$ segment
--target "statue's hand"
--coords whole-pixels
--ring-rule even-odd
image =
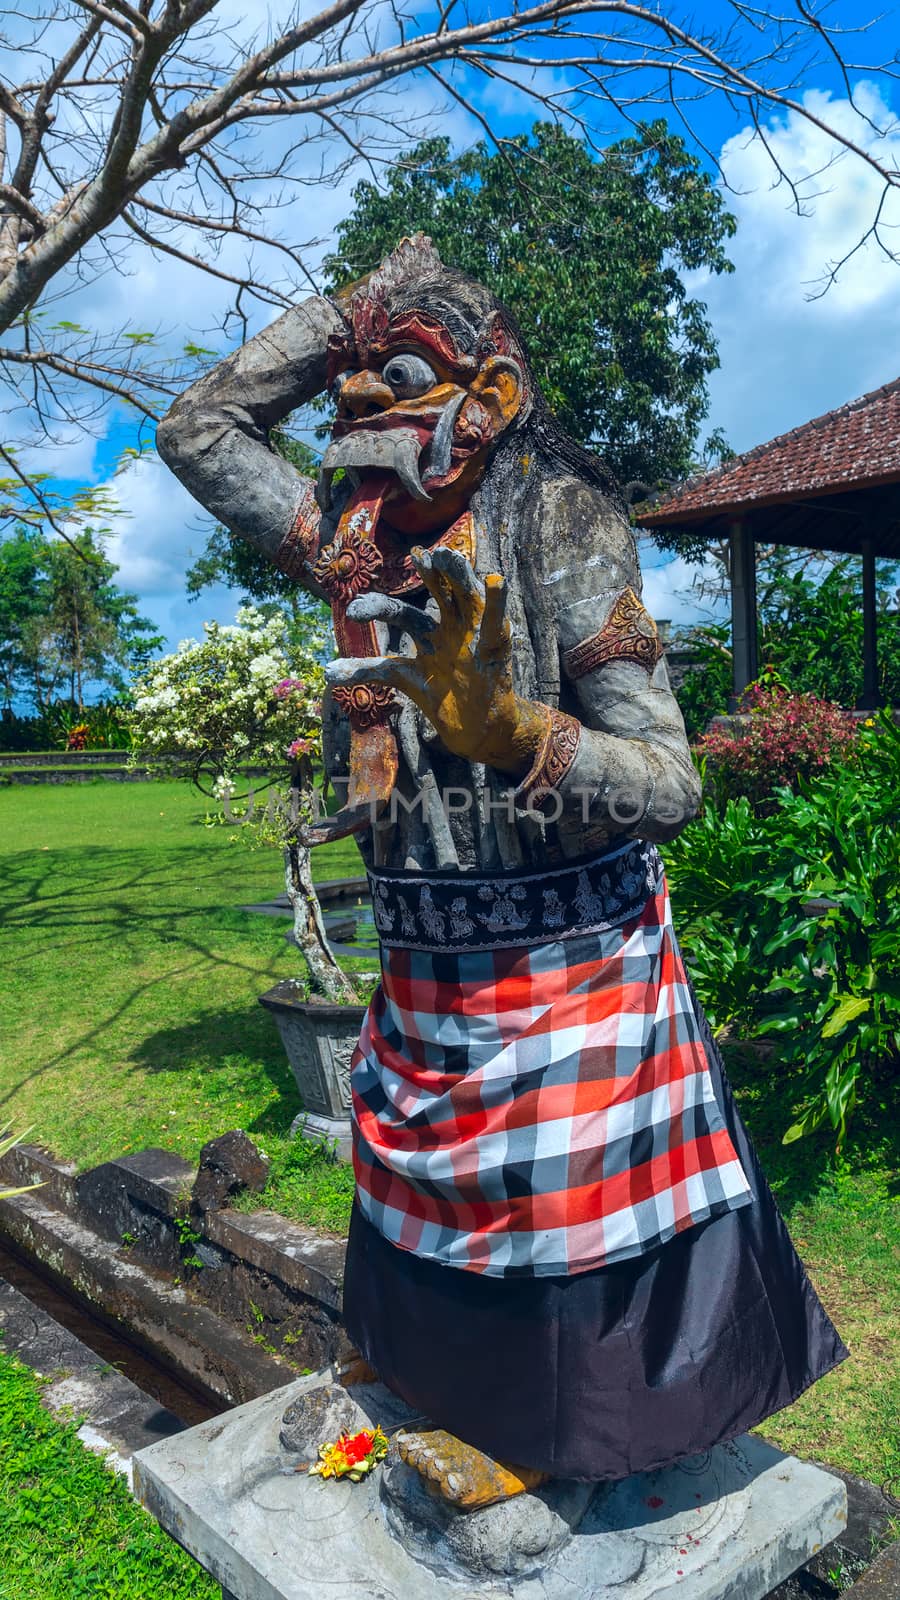
[[[347,610],[349,618],[359,621],[380,620],[398,625],[415,640],[417,655],[335,660],[325,671],[329,682],[348,686],[368,682],[381,682],[402,691],[426,714],[447,749],[471,762],[482,762],[519,777],[529,769],[543,737],[546,715],[539,706],[517,696],[512,685],[510,628],[506,616],[506,584],[501,575],[489,574],[482,584],[464,555],[439,547],[430,553],[419,548],[411,553],[415,568],[440,611],[439,621],[405,602],[374,593],[356,598]]]

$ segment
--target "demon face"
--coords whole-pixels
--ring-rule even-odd
[[[471,339],[460,340],[439,317],[426,310],[406,309],[391,314],[383,296],[362,292],[350,301],[347,332],[331,339],[328,354],[328,382],[338,408],[330,445],[323,458],[318,493],[323,510],[330,507],[332,478],[338,469],[344,469],[354,490],[380,497],[382,521],[411,541],[431,538],[447,529],[464,510],[502,433],[530,409],[524,359],[500,312],[493,312]]]

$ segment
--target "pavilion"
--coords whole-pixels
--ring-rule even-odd
[[[643,529],[708,535],[710,539],[730,539],[734,699],[759,675],[755,545],[774,544],[858,555],[863,563],[864,683],[859,709],[874,709],[882,703],[878,673],[876,559],[900,560],[900,378],[746,452],[705,475],[688,480],[662,501],[644,502],[636,509],[635,520]]]

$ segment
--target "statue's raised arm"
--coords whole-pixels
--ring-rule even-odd
[[[300,579],[310,534],[319,522],[310,482],[269,446],[269,432],[292,412],[311,400],[325,388],[328,339],[343,326],[338,312],[328,300],[314,297],[291,309],[193,385],[175,403],[157,429],[157,447],[162,458],[195,497],[219,521],[275,563]]]

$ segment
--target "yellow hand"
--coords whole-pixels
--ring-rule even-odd
[[[448,749],[469,761],[482,762],[519,777],[527,771],[540,744],[547,716],[541,707],[515,695],[512,682],[510,629],[506,616],[506,584],[501,575],[490,574],[482,584],[463,555],[443,547],[430,552],[418,549],[412,553],[416,570],[439,609],[439,621],[406,603],[373,593],[353,601],[347,615],[356,620],[382,620],[400,625],[416,642],[417,655],[337,660],[326,669],[329,682],[336,684],[384,682],[406,694],[425,713]]]

